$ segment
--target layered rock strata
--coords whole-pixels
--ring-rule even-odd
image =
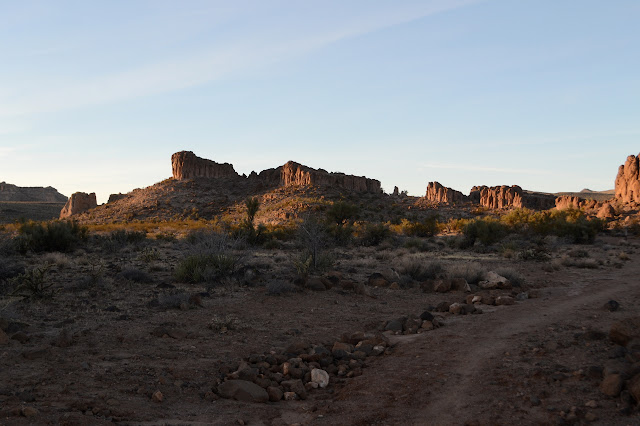
[[[96,194],[94,193],[89,194],[81,192],[77,192],[72,194],[63,208],[60,213],[60,219],[67,218],[87,211],[96,207],[97,207]]]

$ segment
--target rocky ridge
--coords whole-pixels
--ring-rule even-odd
[[[0,201],[21,202],[33,202],[56,203],[63,203],[67,201],[67,197],[58,192],[54,187],[21,187],[4,182],[0,182]]]

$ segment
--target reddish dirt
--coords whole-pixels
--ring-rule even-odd
[[[281,252],[256,252],[250,260],[261,273],[256,285],[218,288],[196,308],[187,310],[154,308],[149,302],[174,290],[195,294],[204,288],[172,282],[172,271],[184,247],[167,243],[159,246],[161,267],[152,268],[153,283],[136,283],[120,279],[115,271],[128,264],[143,268],[136,251],[104,252],[95,248],[70,256],[75,263],[50,272],[60,291],[51,299],[12,305],[1,314],[20,326],[28,339],[22,343],[14,339],[0,346],[0,424],[104,424],[108,423],[158,425],[251,424],[283,425],[288,424],[484,424],[640,424],[637,408],[626,406],[620,397],[606,397],[598,390],[601,379],[590,374],[590,367],[607,365],[617,347],[608,340],[608,330],[614,321],[640,314],[640,256],[636,251],[639,243],[609,238],[588,249],[603,259],[623,249],[629,258],[620,269],[606,262],[598,269],[563,268],[545,273],[541,263],[505,260],[494,254],[482,255],[456,252],[428,253],[424,259],[441,258],[451,263],[477,259],[488,269],[508,265],[517,269],[540,296],[508,306],[482,306],[482,315],[456,316],[442,313],[444,326],[421,334],[390,337],[397,344],[387,355],[367,358],[362,376],[332,380],[328,389],[311,391],[308,400],[260,404],[223,400],[213,393],[222,366],[236,367],[241,358],[283,348],[299,340],[330,345],[343,334],[376,328],[385,321],[409,314],[418,315],[427,307],[442,301],[462,301],[465,293],[427,294],[416,288],[404,290],[373,289],[374,298],[337,289],[324,292],[304,292],[278,296],[266,295],[265,282],[291,274]],[[395,262],[393,254],[364,249],[342,252],[336,268],[358,280]],[[105,276],[97,285],[81,285],[79,279],[90,274],[97,258],[107,266]],[[621,309],[612,313],[602,307],[611,298],[620,302]],[[219,329],[219,322],[229,315],[237,321],[229,330]],[[153,334],[161,327],[175,331],[175,338]],[[23,417],[25,407],[38,409],[35,417]],[[60,346],[62,329],[74,337]],[[162,391],[163,402],[152,401],[153,392]],[[30,264],[42,264],[42,255],[27,259]],[[171,281],[177,288],[169,290],[160,288]]]

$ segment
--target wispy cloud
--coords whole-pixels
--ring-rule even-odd
[[[265,40],[247,40],[224,46],[206,49],[191,55],[171,58],[165,61],[106,75],[98,76],[78,82],[62,84],[55,88],[44,88],[40,90],[32,90],[30,95],[22,95],[17,99],[0,102],[0,116],[12,117],[37,113],[60,111],[160,94],[197,86],[221,79],[239,72],[289,59],[340,41],[356,37],[454,9],[477,3],[485,0],[437,0],[425,3],[420,2],[409,7],[395,7],[371,12],[365,16],[355,16],[347,21],[303,34],[287,34],[279,39]]]
[[[428,163],[420,167],[423,169],[443,169],[456,170],[491,173],[512,174],[535,175],[552,175],[551,171],[539,169],[506,168],[494,167],[488,167],[458,164],[434,163]]]

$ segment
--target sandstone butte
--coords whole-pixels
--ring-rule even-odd
[[[19,202],[32,202],[55,203],[63,203],[67,201],[67,197],[59,193],[55,188],[49,187],[21,187],[4,182],[0,182],[0,201]]]
[[[94,193],[89,194],[82,192],[77,192],[72,194],[67,201],[60,214],[60,219],[67,218],[74,215],[79,214],[94,208],[97,207],[96,194]]]

